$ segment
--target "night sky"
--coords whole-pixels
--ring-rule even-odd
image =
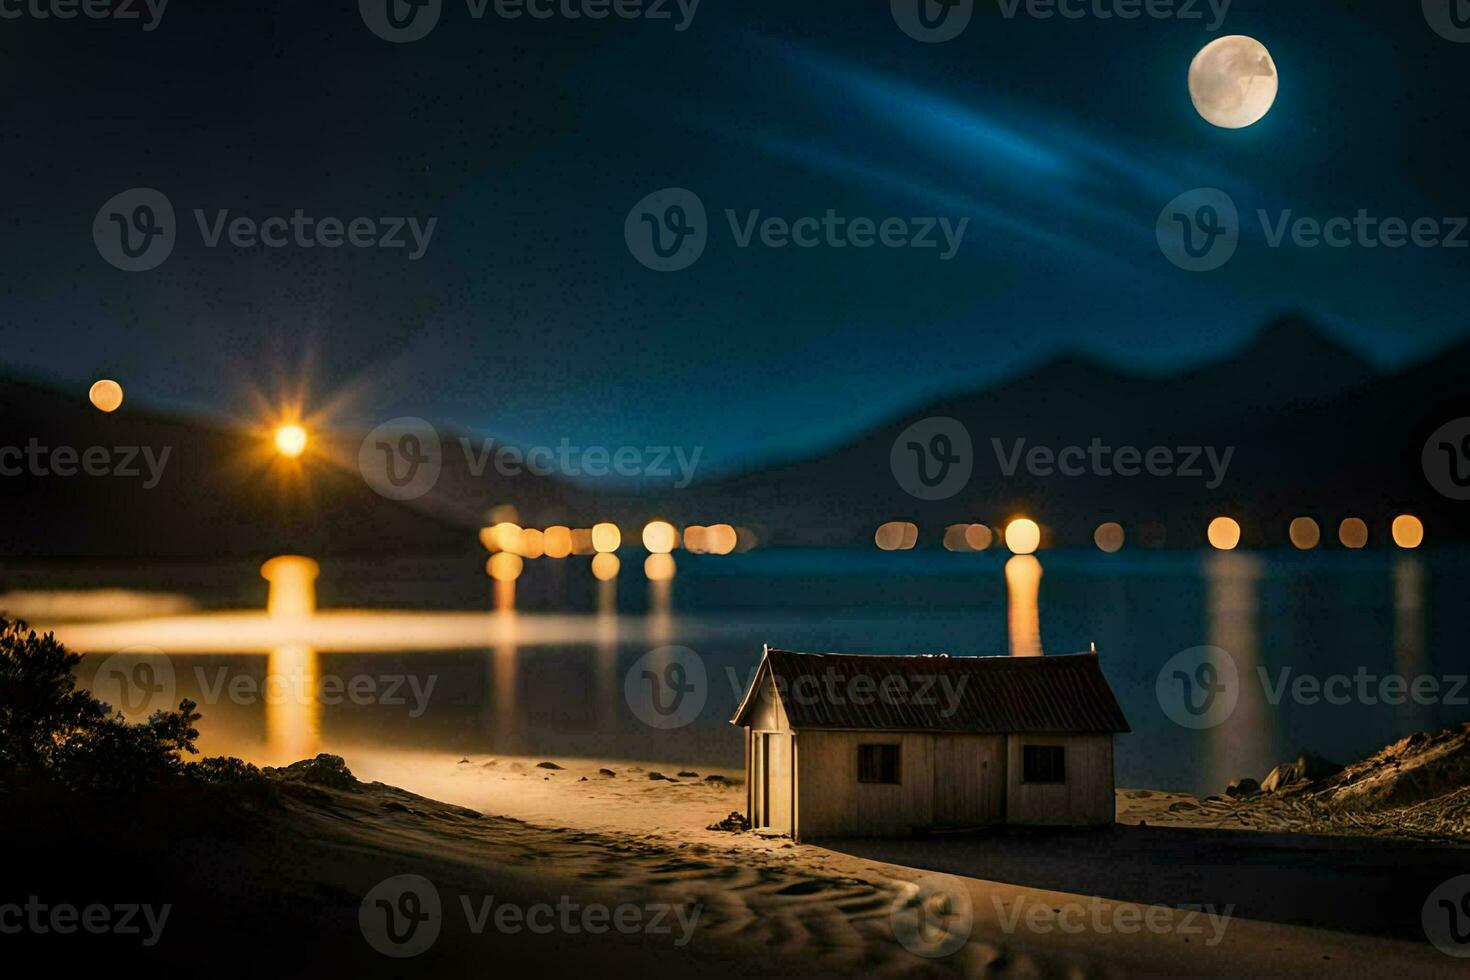
[[[886,1],[702,0],[689,26],[673,0],[666,20],[471,19],[463,0],[448,0],[437,30],[415,43],[391,45],[367,30],[355,0],[172,0],[154,31],[137,21],[2,19],[5,114],[0,155],[6,186],[0,339],[7,372],[77,387],[107,375],[123,382],[133,403],[244,420],[302,388],[308,411],[347,429],[409,413],[518,442],[699,445],[717,466],[818,448],[934,396],[1001,379],[1062,350],[1085,350],[1138,370],[1173,370],[1227,353],[1277,314],[1299,310],[1385,368],[1425,356],[1463,336],[1470,248],[1270,248],[1254,214],[1447,218],[1468,213],[1470,46],[1437,35],[1415,1],[1237,0],[1215,33],[1202,21],[1005,18],[996,0],[977,0],[973,22],[952,42],[921,44],[898,29]],[[784,217],[968,217],[962,246],[946,261],[937,249],[739,248],[724,211]],[[439,219],[421,260],[404,249],[207,248],[192,212],[238,215]],[[1247,131],[1217,130],[1195,114],[1184,82],[1191,57],[1211,38],[1252,34],[1272,50],[1283,86],[1273,112]],[[1213,273],[1182,272],[1160,253],[1153,227],[1166,201],[1197,186],[1227,190],[1246,217],[1237,256]],[[665,186],[692,189],[709,211],[709,246],[694,266],[665,274],[643,268],[624,244],[624,220],[638,199]],[[158,269],[128,274],[104,262],[93,242],[92,221],[108,198],[135,186],[162,190],[178,213],[178,244]]]

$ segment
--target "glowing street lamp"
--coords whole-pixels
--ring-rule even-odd
[[[1224,516],[1220,516],[1212,520],[1207,529],[1207,537],[1211,545],[1216,549],[1226,551],[1233,550],[1239,545],[1241,538],[1241,527],[1234,519]]]
[[[1392,536],[1395,544],[1404,549],[1414,549],[1419,547],[1424,539],[1424,527],[1422,521],[1414,515],[1404,514],[1398,516],[1393,520],[1391,528]]]
[[[1034,553],[1040,545],[1041,529],[1036,522],[1028,518],[1019,518],[1012,521],[1006,526],[1004,535],[1006,547],[1016,555],[1028,555]]]
[[[289,458],[299,458],[305,450],[308,442],[308,435],[306,431],[300,424],[288,423],[277,427],[274,433],[274,443],[278,452]]]
[[[674,526],[668,522],[660,520],[655,520],[648,523],[644,528],[642,534],[642,539],[645,549],[654,554],[666,554],[673,551],[678,545],[679,537],[678,532]]]

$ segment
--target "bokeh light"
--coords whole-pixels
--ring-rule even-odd
[[[707,533],[707,528],[700,525],[690,525],[683,530],[683,547],[692,554],[703,554],[708,550]]]
[[[1318,523],[1312,518],[1303,516],[1295,518],[1289,526],[1289,537],[1293,545],[1300,550],[1310,550],[1317,547],[1321,539],[1321,532]]]
[[[523,571],[524,563],[519,555],[507,551],[503,551],[493,555],[488,559],[486,567],[488,575],[497,582],[512,582],[519,578]]]
[[[109,379],[103,379],[95,382],[89,389],[89,399],[92,405],[104,413],[111,413],[120,407],[123,401],[123,389],[117,382]]]
[[[308,442],[308,435],[306,431],[301,425],[294,423],[288,423],[277,427],[274,433],[274,441],[277,451],[286,457],[295,458],[301,456],[305,450]]]
[[[1034,553],[1040,545],[1041,529],[1036,522],[1028,518],[1019,518],[1012,521],[1006,526],[1004,537],[1007,548],[1017,555],[1028,555]]]
[[[993,542],[993,535],[991,529],[983,524],[970,524],[965,531],[965,541],[971,550],[979,552],[988,549]]]
[[[572,537],[570,528],[563,526],[552,526],[545,529],[543,533],[543,541],[544,553],[547,558],[558,559],[567,557],[572,551]]]
[[[732,525],[722,523],[710,526],[707,530],[707,545],[709,553],[716,555],[728,555],[736,549],[738,542],[738,535],[736,530]]]
[[[1239,524],[1230,517],[1220,516],[1211,521],[1208,527],[1207,536],[1210,544],[1218,550],[1234,550],[1238,545],[1241,538],[1241,529]]]
[[[617,556],[609,552],[603,552],[594,556],[591,565],[593,575],[597,580],[606,582],[615,579],[619,573],[621,563]]]
[[[592,544],[595,550],[600,553],[610,553],[615,551],[620,547],[622,535],[617,525],[609,522],[596,523],[592,529]]]
[[[1351,517],[1343,520],[1339,527],[1339,540],[1346,547],[1352,549],[1360,549],[1366,546],[1369,537],[1367,525],[1362,519]]]
[[[943,546],[948,550],[954,552],[977,552],[986,550],[992,543],[992,534],[990,529],[982,524],[963,523],[947,526],[943,540]]]
[[[669,581],[673,579],[676,571],[676,564],[672,554],[659,552],[651,554],[645,559],[644,568],[646,578],[652,582],[658,582]]]
[[[655,520],[648,523],[644,528],[642,534],[642,541],[645,549],[654,554],[667,554],[677,548],[679,536],[678,532],[673,525],[668,522],[660,520]]]
[[[1424,529],[1422,521],[1414,515],[1404,514],[1396,517],[1392,524],[1392,534],[1395,544],[1404,549],[1411,549],[1418,548],[1424,540]]]
[[[880,550],[888,551],[909,550],[916,546],[917,540],[917,526],[909,522],[889,522],[880,526],[875,533],[875,543]]]
[[[1094,542],[1099,549],[1106,553],[1115,553],[1123,547],[1125,536],[1123,527],[1118,522],[1105,522],[1097,527],[1094,533]]]
[[[519,552],[521,548],[520,540],[523,532],[520,526],[509,521],[503,521],[482,529],[479,534],[482,545],[490,552]]]
[[[269,584],[267,607],[268,614],[273,617],[309,616],[316,608],[315,584],[320,572],[319,564],[311,558],[297,555],[282,555],[271,558],[261,565],[260,574]]]
[[[544,536],[541,531],[533,529],[526,529],[519,534],[515,552],[527,559],[533,559],[541,557],[544,553]]]

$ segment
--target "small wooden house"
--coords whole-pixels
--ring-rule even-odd
[[[800,653],[768,649],[731,723],[744,728],[748,816],[753,826],[806,839],[846,836],[904,836],[921,829],[1005,824],[1086,826],[1111,824],[1115,816],[1113,738],[1131,730],[1094,654],[1024,657],[881,656]]]

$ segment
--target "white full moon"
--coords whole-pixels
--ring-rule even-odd
[[[1273,59],[1264,45],[1249,36],[1233,35],[1220,38],[1210,43],[1197,54],[1190,66],[1188,82],[1193,104],[1204,119],[1218,127],[1232,129],[1245,128],[1259,121],[1270,111],[1278,92],[1278,74]]]

